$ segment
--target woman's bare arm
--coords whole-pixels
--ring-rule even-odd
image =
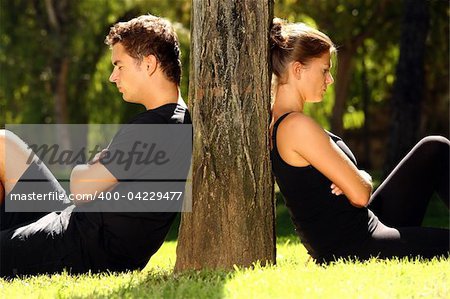
[[[289,151],[297,154],[301,161],[306,161],[306,164],[310,164],[332,181],[335,186],[344,193],[353,205],[360,207],[367,205],[372,191],[371,177],[360,172],[352,162],[344,153],[330,138],[322,128],[311,118],[300,113],[292,113],[280,124],[277,135],[277,145],[283,147]]]

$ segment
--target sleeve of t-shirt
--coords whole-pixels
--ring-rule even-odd
[[[148,132],[149,125],[162,124],[164,119],[156,114],[149,114],[134,120],[133,123],[123,125],[115,135],[107,148],[107,152],[100,161],[114,176],[117,180],[138,180],[143,174],[146,171],[145,166],[142,162],[145,158],[146,153],[148,152],[152,143],[152,136]]]

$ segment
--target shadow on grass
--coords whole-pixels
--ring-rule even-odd
[[[434,195],[430,201],[430,202],[425,215],[423,226],[431,227],[450,228],[449,224],[450,218],[448,209],[440,198]],[[276,198],[276,209],[277,213],[276,218],[276,233],[277,237],[298,237],[294,226],[290,218],[289,212],[285,206],[283,196],[280,192],[276,192],[275,196]],[[167,241],[173,241],[177,240],[179,227],[181,216],[178,214],[166,238]]]
[[[108,294],[102,294],[101,298],[105,295],[109,298],[221,298],[225,297],[224,290],[224,286],[227,280],[230,276],[231,272],[214,270],[216,271],[201,270],[203,271],[188,271],[177,274],[168,273],[168,274],[153,273],[149,272],[147,277],[140,282],[136,284],[125,286],[115,290]]]

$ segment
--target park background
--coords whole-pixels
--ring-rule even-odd
[[[107,80],[111,71],[110,51],[104,43],[105,36],[111,24],[145,13],[150,13],[163,16],[173,21],[181,43],[183,74],[181,89],[184,97],[188,102],[190,39],[190,23],[191,1],[122,0],[116,1],[97,0],[61,1],[10,1],[2,0],[0,8],[1,23],[0,30],[0,124],[53,123],[123,123],[143,107],[124,103],[115,86]],[[328,34],[337,45],[339,58],[333,72],[336,82],[332,85],[321,104],[308,106],[309,113],[324,126],[344,138],[355,153],[362,168],[380,171],[391,168],[394,162],[387,159],[389,151],[396,141],[390,132],[395,121],[394,110],[399,110],[405,114],[413,113],[405,127],[415,131],[415,139],[432,134],[449,135],[449,13],[448,2],[444,0],[427,0],[428,20],[423,47],[417,50],[419,59],[423,53],[424,63],[417,61],[417,71],[423,71],[423,82],[418,82],[416,99],[407,99],[408,103],[397,104],[393,100],[398,69],[402,31],[403,1],[399,0],[329,0],[325,1],[305,0],[280,0],[274,2],[274,15],[292,21],[301,21],[318,28]],[[408,80],[415,81],[415,74],[401,73]],[[411,28],[406,30],[420,38],[420,33]]]
[[[292,21],[304,22],[326,32],[337,45],[338,55],[334,62],[336,66],[332,72],[336,80],[327,93],[322,103],[308,106],[307,111],[326,128],[341,135],[358,158],[360,167],[369,170],[379,182],[392,167],[400,153],[396,152],[396,144],[401,141],[392,133],[399,120],[397,115],[404,114],[412,116],[402,120],[402,126],[412,133],[409,143],[429,134],[449,135],[449,3],[445,0],[341,0],[275,0],[274,15]],[[146,13],[164,16],[174,23],[181,45],[183,72],[181,91],[187,102],[189,81],[191,1],[115,0],[59,0],[0,0],[0,127],[6,124],[101,123],[122,123],[144,108],[133,104],[125,104],[115,86],[107,80],[112,70],[109,48],[103,42],[111,24]],[[424,36],[423,42],[409,44],[411,53],[418,55],[417,68],[423,80],[416,81],[416,74],[410,74],[399,63],[403,43],[407,35]],[[298,243],[286,210],[279,204],[277,218],[277,244],[281,251],[291,242]],[[418,1],[425,3],[427,13],[421,16],[426,18],[427,28],[403,23],[407,5],[417,5]],[[448,227],[448,211],[443,211],[439,202],[434,202],[427,224]],[[399,78],[412,81],[413,98],[401,99],[402,89]],[[284,255],[291,264],[296,265],[295,255],[290,251]],[[175,242],[178,235],[175,225],[167,240]],[[228,274],[216,273],[210,279],[225,280]],[[303,249],[296,248],[297,254],[304,255]],[[162,267],[166,270],[172,266],[169,262]],[[438,288],[444,284],[437,279]],[[449,294],[446,288],[442,294]],[[449,281],[448,270],[445,278]],[[279,203],[282,198],[277,194]]]

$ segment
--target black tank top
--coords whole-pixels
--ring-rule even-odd
[[[272,145],[271,156],[273,172],[294,224],[302,242],[311,256],[317,259],[346,251],[351,248],[357,247],[365,241],[376,226],[377,218],[366,208],[359,208],[352,206],[345,195],[337,196],[331,193],[331,181],[311,165],[303,167],[297,167],[290,165],[283,160],[277,149],[276,136],[278,127],[281,122],[289,113],[280,117],[274,125],[272,135]],[[330,137],[338,146],[352,161],[356,165],[355,157],[342,140],[334,134],[327,132]]]

